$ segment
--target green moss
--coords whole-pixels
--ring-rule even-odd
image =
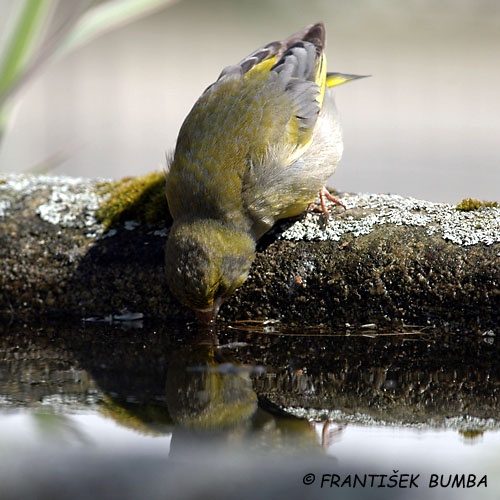
[[[108,182],[99,184],[98,189],[101,194],[108,194],[105,202],[96,212],[97,217],[108,229],[126,220],[138,220],[150,224],[154,224],[171,220],[165,193],[165,175],[161,172],[153,172],[139,177],[127,177],[115,182]]]
[[[126,428],[132,429],[137,432],[144,435],[157,436],[164,434],[164,430],[161,426],[168,426],[172,425],[172,421],[165,406],[150,403],[146,404],[129,403],[108,395],[104,395],[104,399],[100,404],[100,414],[113,420],[118,424]]]
[[[480,429],[469,429],[465,430],[460,430],[459,432],[464,438],[472,441],[484,435],[484,431]]]
[[[482,207],[486,207],[493,208],[499,207],[499,203],[495,201],[482,201],[470,198],[464,198],[456,207],[457,210],[466,211],[471,211],[476,210]]]

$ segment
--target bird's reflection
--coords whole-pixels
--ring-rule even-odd
[[[245,422],[254,414],[257,408],[257,396],[252,385],[251,374],[259,368],[244,366],[237,362],[231,350],[219,345],[216,330],[207,328],[202,330],[195,342],[183,346],[172,353],[166,379],[166,401],[171,418],[177,426],[185,428],[212,430],[227,429]]]

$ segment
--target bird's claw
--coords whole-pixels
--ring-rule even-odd
[[[324,186],[319,192],[319,197],[321,210],[325,218],[325,223],[327,223],[330,215],[326,203],[326,199],[339,206],[340,206],[346,210],[346,206],[336,197],[331,194]],[[311,211],[315,206],[314,202],[308,206],[307,211]]]

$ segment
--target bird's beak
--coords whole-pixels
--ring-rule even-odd
[[[219,309],[223,302],[223,298],[219,297],[214,300],[213,305],[207,309],[195,310],[195,314],[199,321],[206,325],[209,325],[215,322],[216,317]]]
[[[360,75],[346,74],[333,72],[327,74],[326,80],[326,84],[329,88],[337,86],[348,82],[356,79],[365,78],[372,75]]]

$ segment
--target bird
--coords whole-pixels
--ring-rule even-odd
[[[326,66],[326,32],[322,22],[309,25],[285,39],[268,43],[250,54],[237,64],[225,67],[217,80],[206,89],[196,102],[181,126],[173,154],[166,168],[166,197],[173,222],[166,242],[165,267],[167,283],[172,293],[180,303],[192,309],[202,323],[213,324],[222,303],[246,281],[256,254],[256,243],[278,220],[298,216],[308,208],[319,192],[321,206],[326,213],[325,198],[337,201],[323,186],[335,170],[343,151],[342,133],[331,88],[363,76],[340,73],[328,73]]]

